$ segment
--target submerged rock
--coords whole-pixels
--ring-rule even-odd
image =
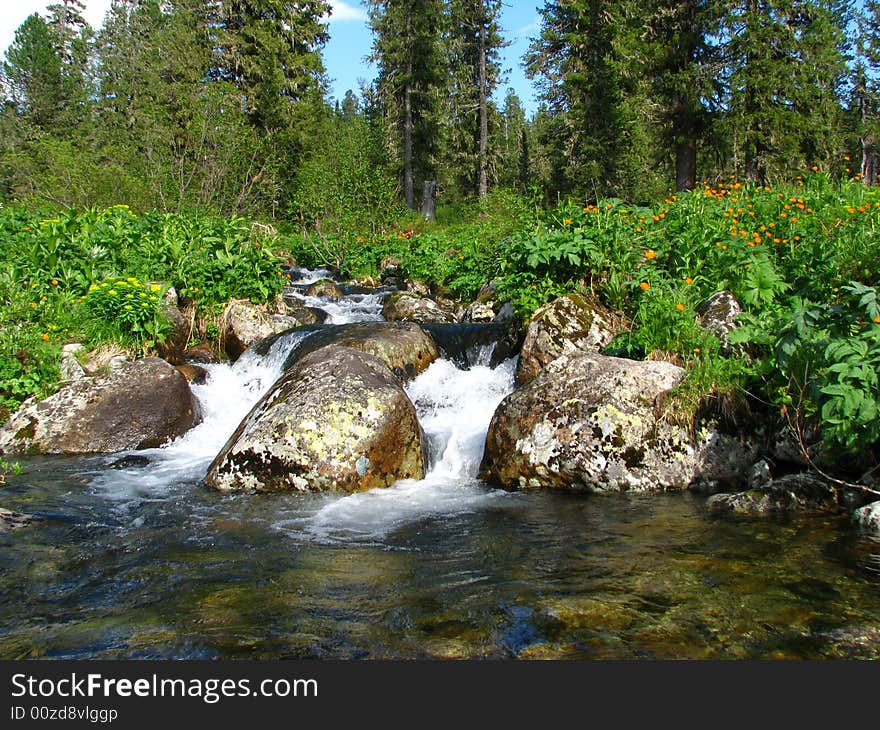
[[[621,328],[618,318],[609,310],[595,303],[590,303],[578,294],[567,294],[538,309],[529,322],[516,373],[516,383],[520,385],[531,381],[543,367],[561,355],[582,352],[597,352],[608,345]]]
[[[400,293],[391,295],[386,301],[382,310],[382,316],[388,321],[405,321],[425,323],[453,323],[457,321],[455,313],[444,308],[432,299],[414,294],[404,293]]]
[[[19,529],[27,525],[34,520],[33,516],[9,510],[4,508],[0,508],[0,532],[4,532]]]
[[[301,306],[294,306],[286,308],[283,315],[293,321],[290,327],[318,324],[322,324],[328,319],[328,313],[321,309],[313,307]]]
[[[532,382],[509,395],[497,409],[490,424],[480,476],[506,487],[559,487],[590,490],[668,490],[684,488],[697,480],[734,481],[754,462],[755,448],[704,423],[694,434],[663,419],[660,410],[667,394],[683,377],[683,369],[665,362],[643,362],[586,353],[562,356],[545,367]]]
[[[802,511],[839,511],[839,507],[836,489],[827,481],[815,475],[804,473],[787,475],[774,479],[759,487],[742,492],[712,495],[707,501],[707,507],[711,515],[732,514],[755,516]]]
[[[308,354],[330,345],[337,345],[352,348],[373,355],[383,361],[399,379],[406,380],[420,373],[440,356],[434,341],[418,324],[404,322],[360,322],[328,327],[318,327],[291,352],[283,366],[286,371]],[[266,353],[276,339],[269,338],[258,345],[254,350],[260,354]]]
[[[476,365],[487,365],[494,367],[519,352],[521,341],[518,329],[509,323],[491,322],[487,323],[452,324],[425,323],[420,326],[431,336],[446,357],[454,361],[459,367],[466,369]]]
[[[0,430],[0,452],[12,454],[31,453],[66,454],[110,453],[120,451],[157,447],[168,440],[181,435],[198,422],[199,410],[185,377],[171,365],[155,356],[128,363],[104,377],[83,379],[65,386],[55,394],[40,402],[27,401]]]
[[[387,486],[402,478],[423,478],[424,470],[422,435],[415,409],[397,379],[379,358],[351,348],[329,345],[302,357],[253,409],[210,466],[205,484],[221,491],[358,491]]]

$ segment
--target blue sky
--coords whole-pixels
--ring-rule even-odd
[[[336,13],[331,16],[329,28],[330,40],[324,50],[325,65],[333,82],[331,87],[333,95],[340,101],[348,89],[358,91],[359,79],[372,80],[375,75],[375,69],[368,65],[364,58],[371,50],[372,38],[367,26],[366,11],[360,3],[352,1],[347,3],[333,3],[337,8]],[[503,35],[512,44],[503,50],[502,64],[507,78],[507,85],[512,86],[520,97],[527,112],[532,113],[537,106],[532,85],[523,72],[520,59],[528,48],[530,36],[536,35],[538,27],[538,15],[536,2],[510,2],[504,4],[502,18]],[[506,85],[498,93],[498,102],[504,99]]]
[[[375,69],[364,60],[371,50],[372,39],[367,23],[365,7],[356,0],[346,2],[332,2],[334,10],[329,23],[330,40],[323,50],[328,76],[332,79],[331,94],[340,101],[347,89],[359,90],[359,79],[370,81],[375,77]],[[534,112],[537,105],[532,85],[525,75],[519,62],[528,45],[530,36],[536,35],[538,24],[537,3],[511,0],[503,6],[502,22],[503,36],[512,43],[504,49],[502,61],[507,76],[507,85],[512,86],[520,97],[528,113]],[[42,12],[55,0],[0,0],[0,51],[5,51],[13,39],[16,28],[33,12]],[[85,0],[87,21],[95,28],[99,28],[112,0]],[[502,86],[497,96],[500,102],[504,97],[506,86]]]

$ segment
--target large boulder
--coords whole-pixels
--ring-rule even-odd
[[[420,373],[440,356],[434,340],[417,324],[406,322],[359,322],[317,329],[305,339],[292,351],[284,365],[285,370],[289,369],[297,362],[308,354],[330,345],[337,345],[352,348],[377,357],[385,363],[400,380],[407,380]],[[275,339],[270,338],[256,347],[258,353],[267,352]]]
[[[572,293],[561,297],[538,309],[529,322],[516,373],[516,384],[521,385],[532,380],[545,365],[562,355],[583,352],[598,352],[607,345],[621,329],[620,319],[609,310],[596,303],[589,302],[582,296]]]
[[[670,490],[684,488],[697,480],[733,481],[753,464],[756,449],[704,424],[692,432],[662,417],[662,407],[669,391],[681,381],[684,370],[667,362],[641,362],[589,353],[562,356],[545,367],[532,382],[509,395],[497,409],[490,424],[481,471],[482,479],[508,487],[560,487],[588,490]]]
[[[55,394],[40,402],[27,401],[0,430],[0,452],[11,454],[33,453],[66,454],[109,453],[126,450],[156,447],[171,439],[181,435],[198,422],[200,410],[184,375],[160,358],[150,357],[128,363],[104,377],[82,379],[67,385]]]
[[[378,357],[350,348],[331,345],[311,353],[299,360],[250,412],[209,468],[205,484],[221,491],[358,491],[387,486],[402,478],[422,478],[424,474],[423,436],[415,410],[397,378]]]
[[[437,302],[430,298],[410,293],[398,293],[390,296],[383,305],[382,316],[388,321],[405,321],[427,323],[453,323],[457,321],[456,313],[440,306]]]
[[[237,359],[248,347],[265,338],[295,326],[294,322],[285,319],[275,320],[265,305],[259,305],[246,300],[231,300],[227,305],[222,315],[222,338],[225,350],[231,359]]]

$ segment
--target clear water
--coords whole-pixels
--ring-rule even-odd
[[[512,387],[513,361],[492,369],[480,363],[465,371],[442,359],[406,386],[429,441],[430,463],[427,478],[357,495],[221,495],[200,485],[208,464],[260,396],[271,386],[299,335],[280,339],[264,359],[246,353],[234,366],[211,365],[208,384],[193,388],[206,410],[204,423],[167,447],[138,453],[151,460],[145,467],[113,468],[114,457],[31,458],[2,494],[2,506],[38,515],[42,520],[14,533],[0,533],[0,658],[281,658],[285,657],[758,658],[880,657],[880,542],[854,531],[842,516],[777,521],[714,519],[707,516],[702,498],[687,494],[633,495],[572,495],[549,491],[510,493],[490,488],[476,479],[486,428],[496,405]],[[347,297],[336,302],[338,321],[360,321],[362,301]]]

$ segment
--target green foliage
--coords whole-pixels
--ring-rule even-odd
[[[363,233],[374,235],[406,216],[406,209],[398,201],[397,185],[381,149],[366,119],[358,114],[336,117],[313,155],[300,166],[296,176],[290,214],[305,229],[306,240],[314,250],[316,264],[334,266],[339,269],[350,268],[348,260],[357,243],[356,236]]]
[[[167,325],[160,306],[160,295],[169,284],[194,302],[204,316],[217,311],[230,297],[265,301],[282,290],[282,278],[277,257],[272,252],[276,236],[263,226],[262,231],[240,218],[221,218],[194,213],[186,215],[159,214],[135,215],[124,205],[105,209],[68,210],[45,216],[15,206],[0,209],[0,256],[6,262],[0,277],[0,394],[3,406],[10,410],[31,395],[47,395],[58,381],[59,345],[76,339],[94,344],[110,340],[138,348],[148,348],[165,334]]]
[[[877,373],[880,362],[880,305],[876,288],[853,282],[842,287],[838,303],[817,305],[804,300],[795,301],[792,312],[782,316],[772,352],[765,364],[777,403],[791,413],[795,424],[802,429],[806,428],[808,419],[815,419],[820,425],[823,446],[829,453],[839,449],[855,454],[880,440],[880,390]]]

